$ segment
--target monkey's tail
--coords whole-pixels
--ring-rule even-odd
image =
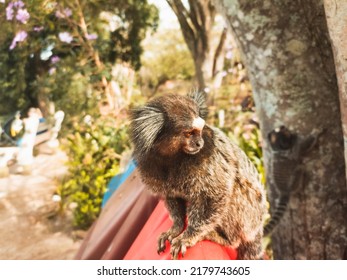
[[[281,195],[274,211],[272,215],[271,216],[270,220],[265,226],[263,232],[265,237],[266,236],[271,235],[273,231],[279,223],[285,212],[289,203],[289,200],[290,196],[288,195]]]

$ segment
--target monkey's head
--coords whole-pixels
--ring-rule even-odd
[[[295,144],[297,140],[297,135],[293,133],[287,128],[284,126],[280,126],[280,127],[271,131],[268,135],[268,139],[273,150],[276,151],[284,150],[288,150],[292,149]]]
[[[151,153],[158,154],[165,157],[170,157],[181,154],[190,155],[198,154],[204,145],[202,134],[205,123],[205,119],[207,115],[207,108],[205,104],[205,97],[203,93],[194,93],[187,96],[183,96],[171,94],[159,97],[149,101],[146,105],[133,110],[131,116],[131,127],[130,125],[131,138],[134,145],[134,155],[137,160]]]

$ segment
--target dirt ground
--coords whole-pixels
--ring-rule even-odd
[[[12,166],[10,170],[10,176],[5,178],[0,178],[0,259],[4,260],[25,259],[47,259],[51,260],[68,259],[73,259],[82,241],[83,232],[77,232],[73,231],[69,217],[56,216],[58,203],[54,202],[52,198],[59,181],[63,178],[67,171],[64,163],[67,159],[65,154],[61,151],[58,151],[54,154],[48,154],[41,146],[39,155],[35,156],[35,161],[30,175],[22,175],[16,173],[16,166]]]

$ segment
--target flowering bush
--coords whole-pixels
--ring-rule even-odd
[[[135,68],[140,68],[141,42],[148,29],[155,30],[158,19],[158,12],[155,6],[148,4],[146,0],[71,0],[37,0],[33,1],[9,0],[0,0],[0,24],[2,31],[0,35],[0,111],[5,114],[30,106],[40,107],[43,113],[49,102],[54,101],[56,109],[61,109],[65,112],[64,129],[69,138],[66,147],[69,158],[68,164],[71,175],[59,189],[59,193],[62,198],[62,209],[67,205],[74,205],[75,226],[86,228],[97,216],[99,212],[103,193],[110,178],[118,171],[120,153],[127,148],[127,136],[124,125],[101,118],[93,118],[98,115],[98,106],[107,96],[107,91],[115,78],[112,73],[112,68],[116,62],[127,62]],[[76,124],[73,120],[89,113],[95,121],[89,125],[80,122]]]
[[[155,7],[142,0],[107,1],[103,0],[94,1],[80,0],[73,1],[63,0],[59,1],[51,0],[23,1],[19,0],[0,0],[0,23],[2,30],[0,37],[0,110],[9,113],[24,106],[31,106],[40,107],[44,114],[49,101],[55,102],[58,108],[67,111],[59,105],[67,104],[71,96],[67,96],[72,79],[78,74],[86,78],[85,88],[78,91],[85,94],[78,96],[82,104],[85,100],[106,98],[108,82],[110,82],[112,65],[116,62],[121,61],[129,62],[134,68],[139,68],[142,49],[140,44],[148,29],[155,29],[158,21],[158,12]],[[67,112],[67,117],[81,113],[87,113],[90,108],[86,107],[82,112],[74,110]]]

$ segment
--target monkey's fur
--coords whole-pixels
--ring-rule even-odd
[[[201,240],[210,240],[220,244],[237,248],[239,259],[258,259],[262,252],[261,240],[263,235],[263,225],[266,209],[264,188],[260,182],[258,172],[242,150],[218,129],[205,124],[203,120],[207,115],[204,94],[194,93],[189,96],[167,95],[152,100],[142,107],[136,109],[132,112],[131,135],[134,146],[134,156],[143,181],[152,192],[164,199],[167,208],[173,221],[173,225],[168,231],[161,234],[158,240],[158,253],[165,251],[167,239],[171,244],[171,255],[175,260],[181,252],[183,257],[187,247],[191,247]],[[188,221],[185,229],[186,216]]]

